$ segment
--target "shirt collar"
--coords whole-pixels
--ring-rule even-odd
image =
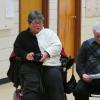
[[[45,27],[43,27],[40,32],[36,34],[37,37],[41,35],[42,31],[44,28]]]
[[[32,37],[36,36],[34,35],[33,35],[29,28],[25,31]]]
[[[90,44],[95,44],[93,45],[98,44],[95,40],[95,38],[92,38],[90,42],[92,43]]]

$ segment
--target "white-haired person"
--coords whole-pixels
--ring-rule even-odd
[[[23,61],[23,62],[20,69],[20,74],[21,78],[23,95],[22,100],[42,100],[41,95],[43,91],[42,84],[41,84],[42,82],[45,88],[45,97],[47,97],[46,100],[64,100],[64,92],[62,78],[61,70],[60,53],[62,49],[62,45],[56,33],[50,29],[46,28],[44,28],[43,24],[44,18],[42,14],[40,12],[36,11],[33,11],[29,13],[28,18],[28,22],[29,24],[28,29],[24,30],[25,31],[20,32],[15,41],[14,46],[14,50],[16,54],[16,56],[20,57]],[[42,72],[41,70],[42,68]]]
[[[77,84],[77,85],[74,90],[73,95],[75,96],[75,100],[89,100],[89,95],[90,97],[91,93],[97,94],[100,93],[100,77],[97,77],[94,75],[98,75],[100,76],[100,21],[96,21],[93,26],[93,30],[94,38],[89,39],[83,42],[83,43],[80,49],[77,57],[76,66],[76,70],[80,78],[80,79]]]

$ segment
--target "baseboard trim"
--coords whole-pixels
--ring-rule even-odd
[[[7,78],[2,78],[4,79],[0,79],[0,85],[2,85],[2,84],[10,82],[11,81]]]

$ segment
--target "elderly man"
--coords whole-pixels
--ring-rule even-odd
[[[76,66],[76,70],[79,76],[80,76],[80,80],[79,80],[77,85],[73,93],[75,97],[75,100],[89,100],[89,97],[91,93],[100,93],[100,79],[96,79],[96,77],[91,77],[95,75],[100,75],[99,72],[100,74],[100,21],[96,21],[94,24],[93,28],[94,38],[92,38],[88,40],[84,41],[79,51],[77,58]]]
[[[23,86],[22,91],[23,89],[23,99],[21,100],[40,100],[42,99],[40,95],[41,95],[43,89],[41,83],[43,82],[45,87],[45,91],[46,95],[45,94],[47,100],[64,100],[64,92],[61,72],[60,68],[61,64],[60,59],[60,54],[62,47],[61,43],[56,33],[49,29],[43,27],[43,22],[44,18],[41,13],[40,13],[37,11],[33,11],[29,14],[28,18],[29,28],[26,30],[20,33],[17,37],[14,44],[14,50],[17,56],[21,58],[23,61],[23,63],[20,70],[21,76],[21,81]],[[42,79],[41,77],[42,75]]]

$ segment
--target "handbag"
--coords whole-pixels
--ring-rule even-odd
[[[70,55],[70,57],[67,56],[64,50],[64,48],[62,48],[60,62],[61,60],[62,68],[62,77],[63,81],[64,93],[68,93],[68,94],[72,93],[74,89],[77,84],[74,74],[74,66],[73,65],[74,61],[73,57],[72,59]],[[71,67],[72,71],[72,75],[69,81],[67,83],[67,69],[68,71]]]
[[[70,79],[69,80],[68,82],[67,79],[67,71],[66,69],[63,73],[63,79],[64,93],[70,94],[71,93],[72,93],[77,84],[74,74],[74,67],[72,67],[72,74]]]
[[[66,68],[66,72],[69,68],[70,69],[74,62],[74,59],[70,57],[72,56],[70,56],[68,57],[65,52],[63,47],[60,54],[61,55],[60,60],[63,68]]]
[[[72,75],[70,79],[66,84],[64,88],[65,93],[69,94],[72,93],[77,84],[76,80],[74,75]]]
[[[19,71],[21,67],[22,63],[21,61],[16,60],[16,55],[14,51],[13,50],[9,58],[10,64],[9,68],[7,72],[8,79],[13,83],[14,87],[17,87],[21,84],[20,79],[20,75]],[[19,59],[19,58],[18,57],[18,59]]]

